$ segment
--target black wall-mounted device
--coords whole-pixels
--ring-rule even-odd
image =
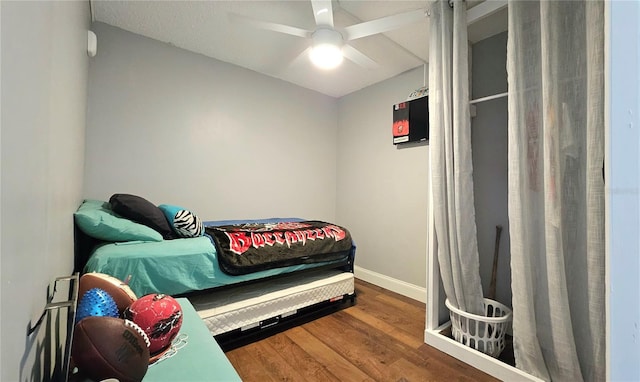
[[[428,95],[415,99],[398,103],[393,106],[393,143],[398,144],[425,141],[429,139],[429,124]]]

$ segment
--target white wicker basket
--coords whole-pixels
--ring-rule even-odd
[[[512,312],[510,308],[496,301],[485,298],[484,303],[485,316],[476,315],[461,310],[455,307],[446,299],[445,304],[450,311],[450,317],[452,325],[452,334],[455,340],[465,345],[473,348],[493,357],[498,357],[505,347],[505,336],[507,329],[512,317]]]

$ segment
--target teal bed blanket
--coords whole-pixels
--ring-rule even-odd
[[[136,295],[141,296],[152,293],[162,293],[172,295],[178,295],[284,274],[306,269],[326,266],[338,262],[332,261],[310,264],[303,264],[271,269],[247,274],[234,276],[224,273],[220,268],[215,248],[209,236],[195,238],[168,240],[158,242],[131,242],[103,244],[95,248],[82,272],[98,272],[111,275],[122,280],[128,280],[129,285]],[[224,225],[236,221],[221,221],[219,222],[205,222],[205,225]],[[254,221],[259,222],[284,220],[282,219],[263,219]]]

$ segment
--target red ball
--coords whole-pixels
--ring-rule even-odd
[[[150,294],[142,297],[132,303],[124,312],[124,317],[134,322],[142,328],[149,338],[150,342],[149,350],[152,356],[167,349],[180,330],[183,317],[182,310],[178,302],[172,296],[161,294]]]
[[[114,317],[96,316],[90,316],[81,320],[75,327],[72,343],[71,353],[74,361],[79,371],[92,379],[97,381],[109,378],[115,378],[122,382],[130,382],[141,381],[147,371],[150,357],[148,346],[149,341],[142,329],[133,322]]]

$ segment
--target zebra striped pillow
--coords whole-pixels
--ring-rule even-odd
[[[163,212],[167,218],[175,233],[180,237],[185,238],[204,236],[204,225],[201,219],[191,211],[177,206],[163,204],[163,205],[158,206]]]
[[[196,215],[191,212],[187,210],[179,210],[174,217],[173,223],[173,227],[177,234],[182,237],[198,237],[204,235],[204,225],[202,221]]]

